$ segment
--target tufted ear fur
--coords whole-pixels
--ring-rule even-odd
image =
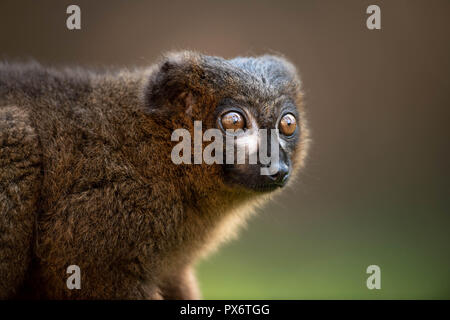
[[[185,51],[183,52],[168,54],[152,73],[149,80],[145,95],[148,111],[154,115],[163,117],[174,112],[182,112],[189,113],[190,108],[195,104],[196,98],[202,94],[205,89],[204,81],[205,75],[202,65],[202,56],[193,52]]]

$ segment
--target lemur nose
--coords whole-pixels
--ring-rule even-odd
[[[273,175],[270,176],[271,179],[276,183],[281,185],[285,185],[288,179],[289,175],[289,167],[283,162],[282,161],[279,165],[278,172]]]

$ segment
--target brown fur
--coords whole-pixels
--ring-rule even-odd
[[[256,202],[268,197],[264,194],[225,184],[221,165],[174,165],[169,156],[174,143],[169,140],[173,130],[182,127],[192,130],[193,119],[202,120],[207,128],[215,125],[213,110],[224,97],[240,97],[252,103],[267,106],[261,112],[261,117],[269,116],[269,108],[278,97],[288,96],[294,98],[301,120],[301,133],[292,158],[294,168],[301,168],[306,153],[308,137],[298,82],[292,65],[279,58],[293,78],[280,85],[273,81],[272,88],[262,86],[267,80],[222,59],[186,52],[169,55],[159,64],[148,69],[111,72],[92,72],[76,69],[58,71],[33,64],[0,66],[0,298],[91,299],[190,299],[200,297],[191,268],[198,257],[214,247],[239,225]],[[66,267],[77,264],[81,269],[81,290],[68,290]]]

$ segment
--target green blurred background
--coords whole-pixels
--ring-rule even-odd
[[[449,170],[450,76],[450,1],[236,1],[45,1],[1,0],[0,5],[0,57],[9,60],[35,59],[49,65],[121,66],[150,65],[165,51],[185,48],[225,57],[272,52],[281,52],[298,66],[303,82],[313,140],[313,144],[306,168],[296,183],[269,205],[259,210],[237,241],[232,242],[198,265],[198,275],[204,297],[208,299],[317,299],[365,299],[450,298],[450,174]],[[80,4],[82,15],[82,31],[70,31],[65,28],[66,8],[70,4]],[[366,28],[366,7],[374,3],[381,7],[381,30],[371,31]],[[366,285],[366,267],[373,264],[381,266],[381,290],[367,290]]]

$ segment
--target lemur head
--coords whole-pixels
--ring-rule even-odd
[[[213,128],[222,132],[223,144],[223,164],[203,166],[200,175],[213,174],[220,177],[220,182],[241,192],[267,192],[283,187],[303,164],[308,145],[308,132],[302,102],[302,95],[295,67],[282,57],[268,55],[257,57],[240,57],[230,60],[188,52],[169,54],[151,73],[145,94],[146,106],[153,118],[163,126],[172,130],[183,128],[188,129],[194,139],[194,121],[202,121],[202,131]],[[233,141],[234,157],[232,163],[226,159],[227,151],[227,138]],[[247,146],[244,163],[238,161],[238,149],[242,144]],[[265,149],[271,160],[263,162],[259,152],[261,143],[265,143]],[[256,163],[249,161],[252,153],[256,154]],[[275,150],[278,152],[276,164],[272,155]],[[194,164],[194,149],[190,158]],[[263,174],[263,168],[271,169]],[[277,149],[272,149],[275,142]]]

